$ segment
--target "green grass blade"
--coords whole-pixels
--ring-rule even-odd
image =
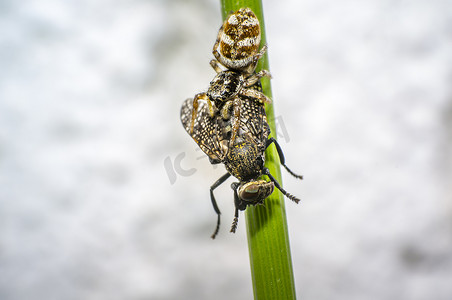
[[[270,299],[287,300],[296,299],[295,287],[285,209],[284,196],[275,187],[275,192],[265,200],[265,206],[248,207],[245,212],[253,288],[255,300]],[[243,7],[251,8],[260,21],[262,33],[261,45],[266,44],[266,39],[262,5],[261,0],[243,0],[239,1],[221,0],[221,6],[223,19],[231,12]],[[279,159],[275,146],[270,146],[266,152],[266,166],[274,177],[282,184]],[[273,104],[265,106],[273,138],[276,138],[273,106],[275,102],[273,98]],[[262,84],[264,93],[272,99],[270,80],[263,77]],[[266,53],[257,66],[257,71],[264,69],[269,70],[268,57]]]

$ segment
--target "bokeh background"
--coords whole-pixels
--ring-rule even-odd
[[[45,299],[251,299],[252,291],[243,213],[235,236],[227,232],[234,213],[230,181],[216,191],[224,224],[215,242],[210,239],[216,220],[207,189],[224,171],[222,166],[212,167],[180,125],[179,108],[183,100],[205,89],[215,73],[208,64],[221,17],[218,0],[190,1],[85,1],[10,1],[0,1],[0,298],[4,300]],[[286,203],[298,297],[304,299],[452,299],[452,1],[343,0],[281,1],[263,1],[274,99],[279,127],[278,137],[290,168],[303,174],[306,180],[299,182],[283,171],[285,189],[302,198],[301,204]]]

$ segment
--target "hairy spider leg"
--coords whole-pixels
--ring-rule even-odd
[[[210,62],[210,64],[212,67],[216,72],[217,73],[219,73],[223,71],[221,67],[220,66],[221,63],[217,60],[216,59],[212,59]]]
[[[191,121],[190,130],[190,134],[193,134],[194,128],[194,122],[196,118],[198,109],[198,101],[201,100],[206,100],[208,105],[209,114],[213,117],[214,115],[214,110],[212,102],[209,98],[205,92],[200,93],[196,94],[193,100],[193,108]]]
[[[239,97],[235,97],[233,101],[233,107],[234,117],[232,129],[232,134],[231,138],[229,142],[229,146],[232,147],[233,145],[239,130],[240,126],[240,117],[241,101]]]
[[[241,95],[248,97],[253,98],[253,100],[258,99],[258,102],[262,103],[266,103],[268,104],[272,103],[272,100],[263,93],[257,90],[251,89],[242,89],[240,92]]]
[[[218,32],[216,40],[213,47],[213,52],[212,52],[215,57],[216,58],[218,63],[219,63],[220,54],[217,50],[221,40],[221,36],[223,33],[223,31],[224,23],[223,23],[220,28]],[[211,60],[211,64],[213,68],[212,62]],[[215,67],[214,68],[216,71]]]
[[[267,70],[262,70],[246,78],[245,86],[248,87],[249,87],[255,84],[260,78],[265,77],[269,78],[270,79],[272,78],[271,73]]]

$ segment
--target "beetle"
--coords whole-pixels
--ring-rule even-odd
[[[265,149],[273,143],[276,147],[281,163],[289,173],[297,178],[302,179],[302,175],[297,175],[286,166],[282,149],[273,137],[269,138],[270,130],[265,112],[264,105],[250,99],[246,96],[240,95],[241,104],[239,120],[233,120],[236,117],[224,118],[219,114],[211,116],[207,102],[200,102],[196,108],[193,107],[193,101],[190,97],[184,101],[181,108],[180,117],[184,128],[207,156],[212,164],[224,163],[227,173],[220,177],[210,188],[210,196],[212,204],[217,215],[217,224],[214,232],[211,237],[215,238],[219,230],[220,224],[220,213],[213,191],[232,175],[240,181],[231,184],[234,194],[235,211],[234,218],[230,231],[234,233],[238,223],[239,211],[245,210],[248,205],[263,204],[264,200],[272,193],[275,187],[281,191],[284,195],[296,203],[300,201],[297,197],[285,191],[265,166]],[[232,128],[235,121],[240,125],[234,142],[230,144],[233,132]],[[195,108],[197,112],[194,122],[193,130],[191,130],[192,113]],[[262,175],[267,175],[270,181],[259,179]],[[256,84],[252,87],[257,90],[261,90],[260,84]]]

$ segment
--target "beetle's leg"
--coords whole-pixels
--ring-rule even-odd
[[[266,148],[273,142],[277,150],[280,160],[280,162],[289,173],[293,176],[299,179],[303,179],[303,176],[301,175],[296,174],[287,167],[285,163],[285,158],[281,148],[278,142],[272,137],[266,141]]]
[[[214,240],[219,230],[220,224],[220,217],[221,213],[219,209],[214,196],[213,191],[231,176],[231,174],[227,173],[226,173],[215,182],[210,188],[210,195],[211,201],[215,211],[217,214],[217,223],[216,228],[214,232],[211,237]]]

